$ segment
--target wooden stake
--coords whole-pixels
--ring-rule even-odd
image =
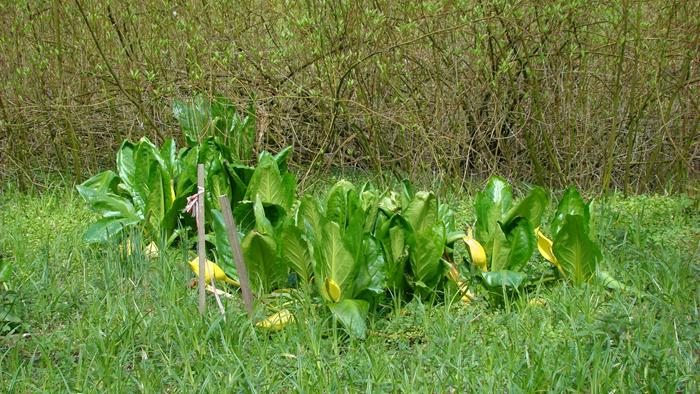
[[[239,277],[240,286],[245,306],[249,316],[251,319],[253,316],[253,298],[251,290],[249,278],[243,257],[240,244],[237,235],[237,228],[231,211],[229,199],[225,196],[220,196],[220,203],[227,231],[233,254],[234,259]]]
[[[205,194],[205,172],[203,164],[198,164],[198,191],[196,213],[196,220],[198,236],[198,247],[199,269],[198,285],[199,291],[199,312],[203,315],[206,309],[205,277],[206,263],[205,236]]]

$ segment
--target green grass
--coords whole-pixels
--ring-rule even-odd
[[[198,316],[196,292],[186,286],[192,277],[182,251],[173,250],[154,262],[137,255],[123,260],[116,246],[90,247],[81,242],[81,233],[92,217],[74,192],[61,190],[36,195],[10,193],[0,196],[0,258],[15,262],[15,273],[0,296],[21,300],[5,307],[22,320],[22,324],[0,334],[0,386],[9,392],[101,391],[110,392],[185,392],[290,391],[313,392],[361,391],[374,392],[456,392],[609,391],[696,392],[700,387],[699,266],[700,222],[696,202],[686,197],[646,196],[627,198],[615,196],[597,205],[596,230],[605,248],[604,268],[624,282],[648,293],[643,297],[608,291],[596,285],[574,288],[561,283],[537,291],[495,310],[481,297],[469,305],[448,301],[430,305],[413,302],[370,322],[371,333],[365,341],[355,340],[332,328],[332,322],[312,309],[297,308],[299,323],[273,335],[256,330],[247,321],[238,300],[226,302],[226,321],[220,318],[212,298],[205,319]],[[452,196],[464,222],[472,220],[469,196]],[[535,297],[545,300],[545,305],[528,302]]]

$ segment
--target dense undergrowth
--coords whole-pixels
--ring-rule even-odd
[[[369,322],[369,334],[363,342],[347,335],[311,306],[297,309],[297,323],[274,335],[253,328],[238,301],[226,301],[226,321],[219,317],[213,301],[204,320],[197,314],[196,293],[187,286],[192,277],[185,250],[173,250],[152,261],[137,253],[125,258],[117,246],[87,246],[81,239],[86,225],[96,219],[73,191],[61,189],[39,195],[8,192],[0,196],[0,259],[13,262],[15,269],[3,292],[3,310],[12,312],[18,323],[5,324],[0,342],[0,385],[12,391],[92,390],[125,391],[260,390],[336,391],[343,390],[406,391],[521,390],[648,391],[694,391],[698,389],[698,307],[699,245],[697,200],[682,196],[612,196],[599,203],[595,232],[604,249],[603,267],[623,282],[644,292],[640,295],[606,289],[593,283],[576,288],[565,284],[540,287],[520,298],[507,299],[502,307],[494,308],[482,292],[468,305],[449,297],[431,306],[417,299]],[[473,200],[468,194],[453,194],[446,199],[456,212],[459,225],[473,222]],[[321,181],[320,190],[333,182]]]

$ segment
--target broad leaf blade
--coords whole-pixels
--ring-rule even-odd
[[[342,289],[341,298],[345,298],[348,294],[352,292],[352,275],[355,268],[355,262],[350,251],[348,251],[343,241],[339,226],[336,222],[327,222],[323,227],[323,235],[321,241],[317,243],[313,246],[318,249],[321,259],[319,266],[320,272],[318,276],[319,289],[323,297],[328,301],[332,301],[325,288],[324,283],[328,278],[333,281]]]
[[[111,170],[108,170],[95,175],[79,185],[84,189],[92,189],[98,192],[105,193],[107,192],[116,193],[117,191],[116,187],[119,182],[119,179],[115,173]]]
[[[588,224],[590,216],[588,207],[576,188],[572,186],[566,189],[558,205],[551,222],[550,230],[553,237],[555,237],[563,225],[567,215],[578,215],[584,217],[584,229],[587,234],[589,232]]]
[[[427,231],[437,222],[438,218],[437,200],[434,193],[422,191],[415,194],[414,198],[410,202],[406,208],[402,211],[401,215],[411,227],[414,230],[419,233]]]
[[[512,208],[508,212],[502,222],[506,228],[514,227],[514,222],[520,217],[527,219],[533,227],[538,227],[547,204],[547,196],[544,190],[539,187],[535,187],[522,199]]]
[[[276,162],[272,156],[263,152],[257,167],[251,179],[246,192],[246,199],[254,201],[258,195],[263,203],[282,205],[285,209],[289,209],[289,199],[285,192],[283,184],[283,180]]]
[[[444,275],[444,266],[440,260],[444,251],[446,236],[444,226],[441,222],[436,222],[432,227],[419,232],[410,229],[408,233],[409,258],[415,281],[422,283],[427,287],[432,289]]]
[[[365,301],[361,300],[348,299],[329,305],[329,307],[334,316],[340,321],[349,333],[358,338],[363,339],[366,337],[366,320],[369,308],[369,304]]]
[[[505,269],[513,271],[520,271],[527,263],[533,254],[536,247],[536,238],[534,232],[526,218],[521,217],[515,220],[513,229],[508,234],[506,238],[509,245],[509,252]]]
[[[277,263],[276,244],[274,240],[271,236],[252,231],[241,241],[241,246],[246,266],[250,274],[251,287],[255,288],[258,293],[268,293],[286,280],[286,270],[283,265]]]
[[[503,215],[510,209],[512,202],[512,188],[506,181],[499,177],[494,176],[490,178],[485,188],[476,195],[475,202],[475,210],[477,220],[475,226],[475,237],[487,250],[491,248],[491,243],[495,233],[501,229],[498,223]]]
[[[519,272],[504,270],[500,271],[482,272],[481,274],[485,287],[491,291],[498,293],[500,293],[504,290],[513,291],[520,289],[523,285],[527,283],[528,278],[526,274]]]
[[[299,276],[299,279],[307,284],[313,273],[313,261],[310,254],[307,242],[303,238],[302,232],[298,227],[291,225],[287,225],[282,230],[280,237],[282,248],[281,253],[283,261]]]
[[[214,241],[218,258],[218,262],[228,277],[232,278],[238,280],[237,270],[233,258],[231,245],[228,237],[228,233],[222,213],[217,210],[212,210],[213,223],[212,224],[215,236]]]
[[[554,240],[553,249],[554,254],[561,266],[567,278],[577,285],[579,285],[589,280],[595,274],[597,262],[602,258],[599,247],[594,242],[590,240],[585,229],[585,220],[583,216],[577,215],[567,215],[564,220],[562,225]]]
[[[113,237],[118,235],[128,227],[139,223],[138,219],[118,217],[106,217],[101,219],[89,226],[83,236],[84,240],[89,243],[101,243],[106,242]]]

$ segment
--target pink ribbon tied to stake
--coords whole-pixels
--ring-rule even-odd
[[[185,213],[189,213],[191,215],[196,219],[197,217],[198,197],[204,194],[204,188],[198,186],[198,192],[188,197],[185,209],[184,210]]]

